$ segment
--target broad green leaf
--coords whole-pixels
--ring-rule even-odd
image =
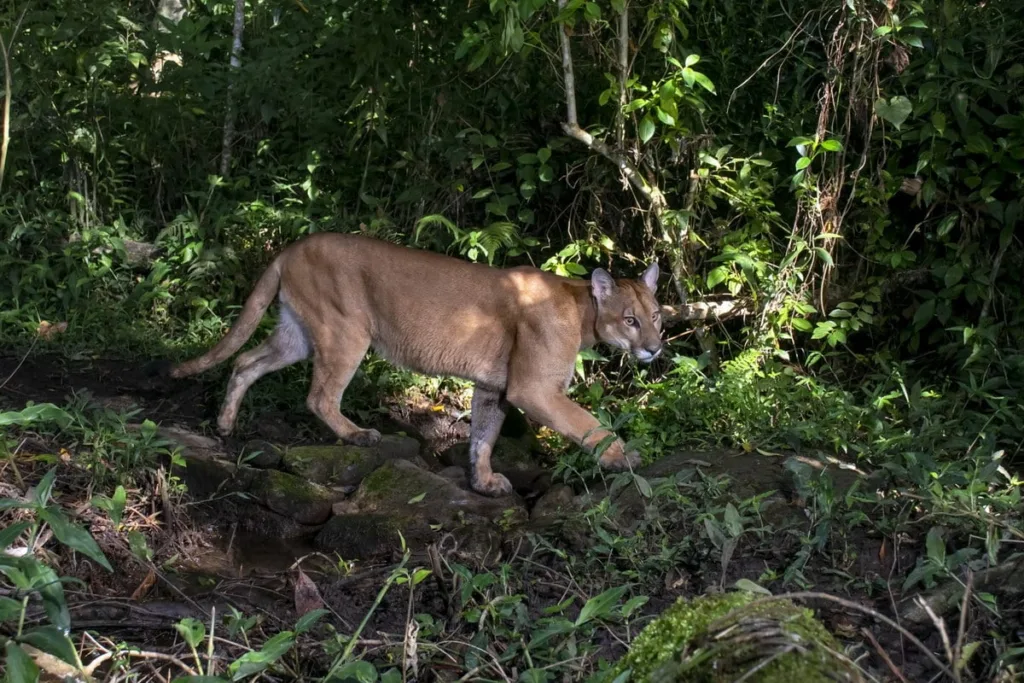
[[[0,553],[7,548],[27,529],[31,526],[31,522],[23,521],[0,530]]]
[[[378,679],[378,674],[376,668],[368,662],[360,660],[347,663],[331,675],[330,679],[342,681],[347,680],[354,680],[358,683],[375,683]]]
[[[230,665],[229,669],[233,682],[241,679],[264,670],[291,649],[295,642],[294,632],[288,631],[282,631],[266,641],[260,650],[246,653]]]
[[[810,166],[812,162],[811,158],[805,156],[801,156],[797,161],[795,165],[796,170],[800,171]]]
[[[643,477],[637,474],[634,474],[634,480],[642,497],[649,498],[652,496],[652,489],[649,482]]]
[[[911,114],[913,110],[913,106],[909,99],[903,96],[894,96],[890,100],[880,99],[875,102],[874,109],[876,114],[881,118],[894,126],[898,130]]]
[[[610,616],[613,608],[629,588],[626,584],[609,589],[598,595],[588,600],[581,610],[579,615],[575,623],[577,627],[594,619],[599,619]]]
[[[686,57],[685,62],[685,67],[691,67],[700,61],[700,56],[696,54],[691,54]]]
[[[819,259],[823,262],[829,267],[833,267],[834,263],[833,259],[831,255],[828,251],[824,249],[819,247],[815,247],[814,252]]]
[[[47,403],[27,405],[22,411],[6,412],[0,412],[0,428],[13,425],[20,426],[26,426],[35,422],[52,422],[63,428],[71,422],[72,418],[65,410],[53,404]]]
[[[66,519],[61,511],[53,506],[40,511],[40,519],[48,523],[59,541],[65,545],[88,556],[109,571],[113,571],[111,565],[88,531]]]
[[[22,609],[22,603],[8,597],[0,596],[0,623],[17,620],[20,617]]]
[[[14,641],[8,640],[5,647],[6,658],[5,667],[7,671],[5,679],[9,683],[34,683],[39,680],[40,670],[29,655]]]
[[[545,147],[538,150],[537,155],[538,159],[542,164],[547,163],[551,156],[551,151],[549,147]]]
[[[946,551],[946,547],[941,527],[932,527],[930,528],[926,538],[926,544],[927,554],[929,561],[940,567],[945,567]]]
[[[741,578],[735,582],[734,586],[739,589],[749,592],[767,595],[772,595],[771,591],[750,580],[745,578]]]
[[[639,129],[638,131],[641,141],[645,143],[649,141],[653,136],[655,131],[655,122],[646,114],[639,124]]]
[[[821,143],[821,148],[829,152],[840,152],[842,149],[842,145],[840,141],[836,139],[827,139]]]
[[[50,499],[55,479],[56,472],[56,468],[51,468],[43,477],[39,483],[30,492],[30,499],[37,505],[42,506],[46,506]]]
[[[205,624],[192,617],[187,617],[175,624],[175,629],[191,647],[198,647],[205,637],[206,631]]]
[[[318,621],[325,615],[328,614],[328,610],[322,608],[318,608],[304,614],[296,623],[294,631],[297,634],[301,634],[309,630]]]
[[[942,112],[934,111],[931,115],[931,123],[936,132],[941,136],[945,135],[946,125],[946,117]]]
[[[958,222],[960,217],[959,213],[954,213],[948,215],[942,219],[937,230],[937,236],[942,237],[948,234]]]
[[[725,266],[718,266],[709,273],[707,277],[707,285],[710,290],[727,279],[730,270]]]
[[[67,663],[77,667],[77,658],[75,648],[70,639],[55,627],[47,625],[47,626],[38,627],[26,632],[22,635],[21,640],[44,652],[57,657]]]
[[[71,621],[61,581],[52,568],[43,564],[34,558],[19,558],[22,571],[31,584],[38,592],[43,602],[44,609],[52,625],[64,632],[70,631]]]
[[[743,532],[742,522],[738,510],[732,503],[728,503],[725,508],[723,517],[725,525],[729,532],[734,537],[739,536]]]
[[[947,288],[951,287],[960,282],[963,276],[963,267],[959,264],[955,264],[946,270],[944,277],[944,283]]]
[[[917,308],[913,320],[916,329],[920,329],[934,317],[937,300],[933,298],[925,301]]]
[[[710,93],[715,94],[715,87],[712,81],[703,73],[694,71],[693,73],[695,81]]]

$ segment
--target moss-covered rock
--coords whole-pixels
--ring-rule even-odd
[[[396,435],[385,435],[377,445],[369,447],[340,444],[291,447],[283,454],[283,469],[307,480],[330,486],[356,486],[368,475],[385,462],[395,459],[415,460],[419,457],[420,443],[413,438]]]
[[[341,552],[343,556],[361,560],[399,546],[399,530],[410,547],[420,546],[430,542],[440,533],[451,531],[475,552],[501,542],[504,533],[522,526],[527,518],[525,507],[518,497],[489,498],[464,489],[452,480],[427,471],[406,460],[392,460],[384,464],[363,480],[355,494],[334,506],[335,516],[318,536],[316,542],[321,548]],[[382,537],[390,539],[389,548],[378,540]],[[363,533],[369,538],[358,538]]]
[[[608,674],[609,681],[629,671],[628,676],[619,681],[661,683],[724,683],[742,678],[753,683],[808,683],[862,680],[856,667],[836,655],[841,649],[828,631],[813,615],[812,611],[783,600],[749,604],[761,596],[743,592],[703,596],[689,601],[681,599],[646,627],[635,639],[628,654]]]
[[[280,465],[283,453],[283,449],[267,441],[257,439],[248,441],[243,445],[240,456],[241,461],[248,466],[260,469],[275,469]]]
[[[332,506],[339,497],[337,493],[327,488],[293,475],[276,470],[255,470],[255,475],[249,488],[248,492],[261,503],[271,510],[301,524],[311,525],[320,524],[326,521],[330,515]]]

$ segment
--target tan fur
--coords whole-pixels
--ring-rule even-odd
[[[591,450],[609,435],[592,415],[565,396],[578,351],[601,341],[629,351],[645,362],[661,352],[661,319],[654,292],[658,275],[657,264],[647,269],[641,280],[613,280],[604,270],[595,270],[590,281],[565,279],[530,267],[496,269],[361,236],[323,233],[304,238],[284,250],[261,277],[232,329],[215,347],[202,356],[173,367],[173,378],[198,374],[226,360],[243,346],[278,293],[281,311],[277,329],[267,341],[237,358],[217,425],[223,435],[232,431],[244,393],[259,377],[313,355],[313,378],[306,405],[345,442],[371,446],[381,438],[376,430],[359,428],[339,412],[340,398],[368,349],[373,348],[392,363],[424,374],[456,376],[474,382],[471,427],[472,487],[483,494],[501,495],[512,491],[507,479],[491,470],[490,455],[510,403],[524,411],[528,416]],[[601,466],[617,471],[635,465],[639,459],[616,438],[600,457]]]

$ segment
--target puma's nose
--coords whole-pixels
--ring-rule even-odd
[[[648,345],[639,350],[636,354],[637,357],[641,362],[648,363],[654,360],[660,354],[662,347],[660,343],[655,345]]]

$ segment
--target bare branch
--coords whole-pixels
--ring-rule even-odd
[[[566,122],[563,127],[569,126],[579,128],[576,104],[575,83],[568,31],[564,23],[560,29],[563,75],[566,100]],[[558,0],[559,11],[564,11],[568,0]]]
[[[708,301],[691,303],[678,306],[663,305],[661,309],[665,324],[669,324],[686,321],[709,320],[725,321],[732,318],[749,316],[755,314],[755,309],[751,301],[746,299],[729,299],[720,301]]]
[[[627,103],[627,94],[626,87],[629,71],[629,37],[628,33],[629,21],[629,13],[628,0],[624,0],[623,9],[619,16],[618,37],[619,97],[619,108],[616,118],[616,136],[618,148],[622,151],[625,141],[625,118],[624,109]]]

